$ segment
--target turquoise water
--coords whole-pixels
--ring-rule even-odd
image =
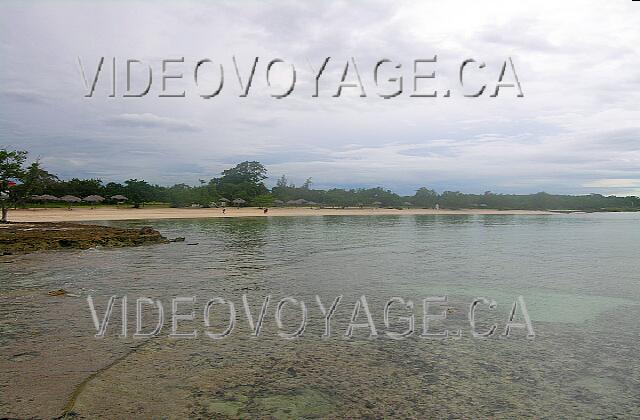
[[[80,415],[105,417],[138,413],[149,416],[285,417],[388,416],[430,417],[517,416],[556,417],[640,416],[640,364],[636,363],[640,340],[640,213],[528,216],[427,216],[321,217],[147,221],[112,223],[120,227],[151,225],[169,237],[186,236],[184,243],[128,249],[75,251],[29,255],[2,266],[0,323],[4,395],[1,406],[3,414],[54,413],[63,405]],[[238,325],[227,339],[216,341],[206,338],[202,310],[208,299],[218,296],[235,302]],[[414,302],[416,333],[405,341],[387,339],[383,317],[384,303],[395,295]],[[135,328],[135,298],[143,296],[162,300],[167,318],[160,336],[151,340],[134,340],[130,335]],[[288,295],[305,302],[309,317],[305,333],[297,340],[280,339],[274,315],[277,302]],[[93,295],[101,315],[109,296],[128,295],[129,337],[120,339],[120,307],[117,303],[106,338],[97,340],[85,296]],[[432,340],[421,338],[423,298],[447,295],[448,304],[430,309],[431,314],[448,308],[448,320],[432,322],[433,331],[462,329],[462,339]],[[185,331],[196,330],[199,335],[194,341],[169,339],[172,296],[196,296],[195,321],[180,321]],[[365,294],[379,336],[371,340],[368,328],[357,328],[351,340],[343,337],[357,299]],[[509,338],[500,337],[516,297],[524,298],[536,338],[527,340],[525,330],[515,329]],[[497,335],[483,341],[472,337],[468,319],[469,304],[478,296],[497,301],[497,309],[478,308],[479,331],[497,323]],[[240,297],[246,294],[255,317],[266,294],[272,296],[260,337],[252,339]],[[332,337],[323,339],[324,322],[315,300],[317,294],[328,307],[337,295],[343,296],[332,321]],[[300,322],[300,311],[287,305],[283,328],[292,332]],[[63,287],[78,297],[48,298],[42,292]],[[222,330],[228,319],[225,308],[211,318],[216,330]],[[390,328],[399,332],[407,327],[396,318],[410,313],[397,307]],[[12,401],[7,395],[31,393],[31,405]],[[52,383],[74,371],[67,387]],[[144,326],[150,331],[154,314],[149,310]],[[78,391],[69,404],[68,389]],[[50,365],[47,375],[38,369]],[[51,358],[59,362],[52,369]]]

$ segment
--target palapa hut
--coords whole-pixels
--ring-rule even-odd
[[[34,195],[30,197],[31,200],[46,203],[52,201],[57,201],[61,200],[57,197],[52,195],[45,194],[43,195]]]
[[[237,206],[238,208],[247,203],[246,202],[246,201],[240,198],[237,198],[233,200],[233,204]]]
[[[97,195],[91,195],[84,198],[83,201],[88,202],[92,204],[92,207],[91,207],[93,210],[93,204],[100,203],[105,200],[105,198],[101,196]]]
[[[122,195],[115,195],[111,197],[110,198],[110,199],[119,203],[122,202],[128,201],[128,199],[126,196]]]
[[[296,206],[304,205],[308,204],[308,201],[303,199],[299,199],[295,200],[290,200],[286,202],[287,205],[291,205]]]
[[[61,196],[60,201],[66,202],[68,205],[68,209],[71,210],[71,207],[72,203],[77,203],[83,201],[78,197],[70,195],[66,195],[62,197]]]
[[[60,201],[60,198],[57,197],[53,195],[45,194],[43,195],[38,196],[40,201]]]
[[[91,195],[84,198],[83,201],[91,203],[99,203],[105,200],[105,198],[101,196],[97,195]]]

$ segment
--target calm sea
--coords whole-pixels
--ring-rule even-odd
[[[640,417],[640,213],[532,216],[417,216],[264,218],[119,222],[111,225],[133,227],[151,225],[169,237],[186,237],[185,242],[149,247],[44,253],[25,256],[0,265],[0,346],[1,366],[0,413],[8,415],[57,415],[64,409],[89,417],[135,415],[158,416],[272,417],[515,417]],[[136,326],[135,300],[140,296],[162,301],[165,318],[160,335],[152,339],[132,339]],[[281,339],[275,316],[278,303],[285,296],[304,302],[307,310],[306,330],[298,339]],[[116,300],[105,338],[97,338],[86,297],[91,294],[101,321],[109,296],[128,296],[128,337],[121,338],[121,300]],[[229,322],[229,307],[216,304],[211,312],[211,328],[206,328],[202,317],[207,300],[218,296],[235,304],[236,325],[227,338],[214,341],[204,333],[223,331]],[[447,303],[429,305],[429,315],[447,313],[447,320],[429,319],[428,332],[462,331],[460,339],[423,338],[423,299],[446,296]],[[502,336],[513,306],[521,295],[536,338],[528,339],[526,329],[512,328],[509,338]],[[179,320],[179,332],[197,332],[196,339],[170,339],[173,297],[195,297],[195,304],[179,303],[179,314],[195,314],[195,321]],[[355,307],[364,295],[378,337],[370,338],[371,327],[355,327],[351,338],[344,337]],[[473,338],[469,318],[470,305],[477,297],[497,302],[494,309],[479,303],[475,316],[478,333],[497,325],[495,334],[485,339]],[[282,309],[282,331],[296,331],[302,319],[300,306],[288,301]],[[255,322],[267,294],[270,298],[259,337],[252,337],[241,296],[245,295]],[[331,322],[331,337],[322,337],[326,325],[315,296],[328,308],[341,295]],[[406,330],[413,313],[415,333],[404,340],[391,340],[385,332]],[[385,304],[395,296],[413,302],[413,310],[396,303],[390,307],[388,329],[384,319]],[[145,306],[141,327],[151,332],[157,318],[157,311]],[[50,297],[45,292],[62,288],[76,296]],[[514,322],[525,322],[521,305],[516,306]],[[368,322],[361,301],[357,323]]]

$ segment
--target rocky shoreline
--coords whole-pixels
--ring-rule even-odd
[[[23,254],[40,251],[63,249],[87,249],[97,247],[126,247],[166,243],[170,241],[151,227],[144,227],[140,229],[126,229],[102,226],[62,222],[48,222],[46,223],[14,223],[0,224],[0,256],[7,255]]]

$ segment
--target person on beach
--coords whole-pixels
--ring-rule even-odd
[[[223,208],[222,211],[223,214],[227,213],[226,212],[226,208]]]
[[[268,210],[268,208],[264,208],[263,213],[266,214],[267,214]]]

